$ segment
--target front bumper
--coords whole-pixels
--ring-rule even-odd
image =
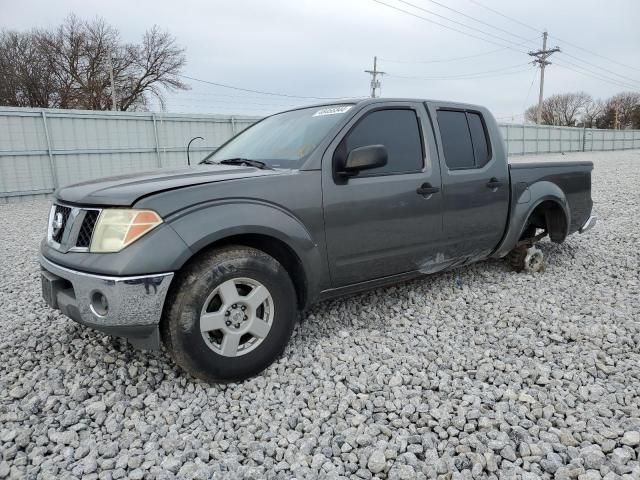
[[[40,255],[40,262],[42,269],[42,285],[44,298],[51,307],[57,309],[75,321],[108,334],[127,338],[133,345],[141,348],[156,349],[160,347],[159,325],[166,296],[174,274],[173,272],[140,276],[119,277],[98,275],[72,270],[54,263]]]

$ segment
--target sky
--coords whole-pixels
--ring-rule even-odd
[[[363,71],[371,69],[374,55],[378,57],[378,69],[387,73],[382,78],[382,96],[428,98],[487,105],[499,120],[521,122],[525,108],[538,100],[539,74],[527,53],[542,47],[542,29],[549,30],[549,47],[559,46],[563,52],[552,55],[545,74],[545,95],[582,90],[602,100],[620,91],[640,90],[640,0],[535,0],[379,0],[396,9],[372,0],[259,0],[207,1],[125,0],[93,1],[83,0],[30,1],[0,0],[0,28],[19,30],[56,26],[71,12],[85,19],[100,16],[120,31],[123,41],[138,42],[144,31],[155,24],[172,33],[186,50],[187,64],[182,74],[199,79],[248,89],[302,97],[362,97],[370,95],[370,76]],[[294,98],[245,92],[185,79],[192,89],[166,95],[167,112],[264,115],[296,106],[320,102],[313,98]]]

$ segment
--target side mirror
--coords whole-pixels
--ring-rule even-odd
[[[353,149],[349,154],[344,165],[342,167],[338,173],[347,176],[357,175],[358,171],[378,168],[386,165],[388,160],[388,153],[386,147],[382,145],[370,145]]]

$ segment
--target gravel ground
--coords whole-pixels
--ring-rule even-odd
[[[595,163],[594,182],[595,213],[601,218],[596,229],[558,246],[543,241],[540,246],[548,258],[546,271],[538,274],[513,274],[502,261],[492,261],[315,307],[296,330],[283,358],[258,377],[238,385],[209,386],[189,378],[174,366],[164,352],[136,352],[124,342],[81,327],[48,308],[40,299],[37,248],[44,231],[48,203],[34,203],[0,206],[0,334],[0,478],[318,478],[519,478],[640,479],[640,151],[560,156],[592,159]]]

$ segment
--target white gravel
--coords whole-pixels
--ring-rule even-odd
[[[515,274],[501,261],[490,261],[394,287],[316,306],[297,329],[285,356],[259,377],[238,385],[208,386],[184,375],[165,354],[135,351],[125,343],[79,326],[45,306],[39,292],[38,244],[44,233],[48,203],[0,205],[0,478],[319,478],[475,478],[639,479],[640,471],[640,151],[559,156],[595,160],[594,187],[595,213],[601,218],[595,231],[573,236],[563,245],[541,244],[549,264],[541,274]]]

